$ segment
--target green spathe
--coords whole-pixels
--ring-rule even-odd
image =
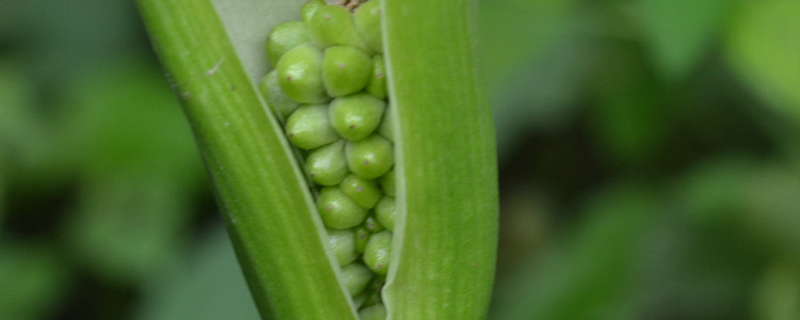
[[[259,86],[260,91],[269,106],[273,111],[275,113],[281,117],[281,121],[283,121],[301,105],[289,98],[280,86],[277,71],[273,70],[264,77]]]
[[[342,282],[352,297],[363,291],[369,283],[373,276],[373,273],[361,263],[355,262],[342,267]]]
[[[290,141],[299,148],[309,150],[317,148],[339,140],[339,137],[330,125],[327,108],[325,105],[304,105],[299,108],[293,113],[289,117],[286,124],[286,133]]]
[[[367,266],[375,273],[381,275],[386,275],[389,267],[391,253],[392,233],[388,231],[382,231],[371,236],[366,246],[363,259]]]
[[[371,77],[371,71],[373,64],[370,57],[360,50],[352,47],[342,46],[336,46],[326,49],[323,64],[323,79],[326,90],[329,96],[334,97],[340,97],[358,92],[365,88]]]
[[[352,15],[347,9],[339,6],[325,5],[316,8],[311,15],[307,24],[312,40],[317,44],[324,48],[337,45],[356,47],[366,52],[370,51],[366,43],[363,41],[354,27]]]
[[[318,210],[323,221],[326,226],[332,229],[345,229],[357,226],[363,222],[368,213],[367,209],[362,208],[354,202],[338,188],[332,187],[327,187],[322,189],[317,202]]]
[[[358,253],[356,252],[354,234],[352,230],[328,230],[328,236],[327,238],[329,246],[337,260],[339,265],[343,266],[351,263],[357,259]]]
[[[396,203],[394,197],[384,196],[378,203],[375,208],[375,214],[379,222],[385,227],[390,230],[394,231],[395,222],[397,214],[396,213]]]
[[[273,28],[268,34],[265,45],[268,59],[273,64],[277,64],[282,55],[297,46],[304,43],[309,42],[308,34],[304,23],[300,21],[288,21],[280,24]]]
[[[349,175],[340,183],[340,189],[354,201],[361,206],[368,209],[373,208],[381,198],[381,193],[376,182],[372,180],[366,180],[354,175]]]
[[[367,94],[361,93],[349,96],[338,98],[331,103],[330,110],[330,116],[332,124],[337,133],[344,138],[351,141],[356,141],[364,139],[373,133],[381,123],[386,104],[381,100]]]
[[[366,90],[368,93],[380,99],[387,99],[386,84],[386,78],[385,63],[382,55],[375,55],[372,60],[373,63],[369,81]]]
[[[383,42],[381,29],[381,16],[380,1],[372,0],[360,6],[354,14],[354,23],[358,32],[371,49],[376,52],[383,52],[382,43]]]
[[[310,176],[315,183],[325,186],[334,186],[342,182],[349,173],[347,166],[344,150],[345,141],[338,141],[315,150],[310,154],[306,160],[306,166]]]
[[[394,152],[392,143],[378,135],[373,135],[362,140],[348,143],[345,149],[349,170],[362,179],[374,179],[380,177],[388,172],[392,167],[394,163]]]
[[[284,92],[293,100],[300,103],[305,103],[309,104],[326,102],[330,98],[326,95],[322,77],[322,64],[324,57],[321,51],[317,48],[309,44],[302,44],[295,47],[284,54],[277,63],[277,67],[279,82]]]

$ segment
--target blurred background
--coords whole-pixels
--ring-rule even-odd
[[[482,44],[498,134],[501,196],[501,233],[497,279],[490,319],[723,319],[800,320],[800,0],[482,0],[481,7]],[[0,0],[0,319],[258,319],[225,232],[186,121],[161,72],[135,8],[131,1],[96,1]]]

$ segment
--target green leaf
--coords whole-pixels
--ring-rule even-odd
[[[357,316],[346,292],[338,282],[332,255],[325,251],[322,223],[316,212],[304,177],[279,125],[257,92],[254,82],[266,73],[263,46],[256,43],[265,39],[270,27],[284,20],[298,19],[302,1],[238,1],[234,2],[201,0],[140,0],[138,4],[156,50],[173,84],[173,88],[181,99],[212,180],[238,256],[261,315],[266,318],[291,319],[352,319]]]
[[[486,316],[492,287],[497,236],[498,197],[495,138],[482,71],[478,62],[476,21],[478,17],[475,2],[466,0],[435,2],[424,0],[384,1],[384,40],[390,96],[395,114],[397,197],[399,220],[395,228],[392,264],[384,294],[390,319],[478,319]]]
[[[727,58],[737,75],[759,95],[778,111],[788,116],[795,121],[800,122],[800,61],[800,38],[795,31],[800,30],[800,2],[794,1],[771,0],[767,1],[744,1],[730,29],[727,40],[726,52]]]
[[[646,41],[649,45],[658,68],[669,80],[680,80],[687,76],[693,67],[698,63],[712,43],[716,34],[721,28],[731,0],[642,0],[642,22],[646,37]]]

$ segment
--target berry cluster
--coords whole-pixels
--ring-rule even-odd
[[[302,21],[284,22],[271,30],[266,42],[267,57],[276,67],[264,77],[259,87],[270,108],[283,123],[288,140],[300,150],[305,160],[306,172],[318,189],[317,204],[319,213],[328,231],[328,243],[340,265],[344,284],[359,308],[362,319],[380,319],[386,317],[380,294],[389,265],[392,236],[396,216],[393,133],[388,103],[382,42],[379,0],[365,2],[352,13],[342,6],[325,4],[322,0],[313,0],[302,7]]]

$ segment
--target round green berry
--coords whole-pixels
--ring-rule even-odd
[[[375,273],[381,275],[385,275],[387,274],[390,261],[392,240],[392,233],[388,231],[382,231],[371,236],[369,241],[366,246],[364,253],[363,259],[366,265]]]
[[[352,230],[328,230],[327,238],[329,246],[338,262],[342,266],[346,265],[356,260],[359,254],[356,251],[354,234]]]
[[[301,149],[308,150],[317,148],[331,143],[340,139],[332,127],[329,120],[327,106],[325,105],[303,105],[288,117],[286,125],[286,133],[290,141],[296,146]]]
[[[260,91],[264,97],[268,105],[280,120],[283,121],[301,105],[289,98],[280,86],[279,83],[277,71],[274,70],[267,74],[261,82],[259,86]]]
[[[380,185],[383,192],[392,197],[396,197],[396,185],[395,170],[393,169],[379,179]]]
[[[337,45],[350,46],[369,52],[370,50],[365,42],[361,39],[354,26],[351,13],[343,7],[333,5],[319,6],[311,15],[307,25],[312,40],[323,47],[328,47]]]
[[[310,22],[311,18],[316,10],[321,7],[326,6],[325,0],[309,0],[301,9],[301,14],[302,20],[307,26]]]
[[[373,133],[379,126],[386,106],[385,102],[367,94],[361,93],[335,99],[331,104],[329,111],[332,125],[338,134],[347,140],[356,141],[364,139]]]
[[[384,60],[381,55],[375,55],[372,60],[373,63],[369,81],[365,90],[370,94],[380,99],[384,99],[387,97],[386,86],[386,73]]]
[[[381,225],[390,230],[394,231],[395,222],[397,213],[396,212],[396,202],[394,198],[388,196],[384,196],[377,204],[374,211],[377,219]]]
[[[373,64],[370,57],[360,50],[352,47],[342,46],[335,46],[326,49],[323,64],[323,80],[328,95],[332,97],[339,97],[358,92],[365,88],[371,76],[371,69]]]
[[[315,183],[325,186],[334,186],[342,182],[349,173],[347,166],[344,150],[345,145],[344,141],[338,141],[315,150],[309,155],[306,161],[306,165],[310,176]]]
[[[355,296],[364,290],[369,283],[373,276],[373,274],[369,269],[359,262],[355,262],[342,267],[342,282],[352,297]]]
[[[374,179],[380,177],[388,172],[392,167],[394,163],[394,154],[391,142],[377,135],[373,135],[362,140],[354,142],[352,141],[348,143],[345,149],[349,170],[362,179]]]
[[[298,45],[309,42],[309,38],[307,30],[304,23],[301,21],[287,21],[275,26],[269,33],[266,40],[266,51],[269,62],[273,64],[277,64],[281,56]]]
[[[379,303],[363,309],[359,311],[359,318],[362,320],[383,320],[387,319],[387,312],[383,304]]]
[[[367,215],[368,211],[355,203],[339,189],[334,187],[327,187],[322,189],[317,202],[318,210],[325,225],[330,228],[335,229],[345,229],[357,226],[363,222]]]
[[[383,119],[380,125],[377,130],[379,134],[390,141],[394,142],[394,126],[393,121],[395,116],[393,110],[391,110],[391,106],[388,106]]]
[[[360,254],[364,252],[366,245],[368,242],[371,234],[368,229],[364,226],[360,226],[354,229],[354,239],[356,251]]]
[[[280,85],[284,92],[293,100],[300,103],[322,103],[328,101],[329,97],[325,94],[325,90],[322,78],[322,63],[324,57],[320,49],[308,44],[302,44],[286,52],[279,60],[277,64],[278,77]]]
[[[383,225],[373,216],[375,215],[368,215],[363,224],[364,227],[371,233],[377,233],[383,231],[384,229]]]
[[[369,209],[374,207],[380,199],[382,194],[378,187],[378,185],[375,181],[363,179],[353,175],[348,175],[340,184],[339,188],[355,202],[362,207]]]
[[[380,6],[380,1],[373,0],[361,5],[354,14],[354,23],[358,32],[371,49],[376,52],[383,52],[382,43],[381,11]]]

